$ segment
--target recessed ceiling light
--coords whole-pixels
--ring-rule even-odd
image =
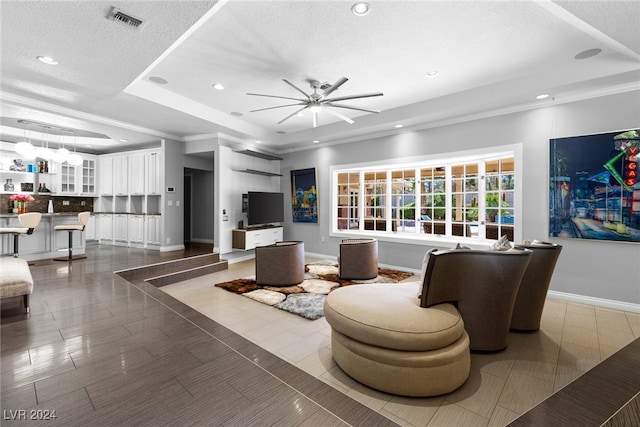
[[[404,126],[401,124],[397,124],[396,123],[395,128],[401,128]]]
[[[224,85],[220,83],[216,83],[212,85],[213,88],[217,90],[224,90]]]
[[[129,140],[127,139],[121,139],[118,141],[125,143],[129,142]]]
[[[551,95],[547,93],[544,94],[541,94],[536,96],[536,99],[540,100],[548,98]]]
[[[370,6],[368,3],[364,2],[358,2],[354,4],[353,4],[351,8],[353,14],[357,16],[363,16],[367,15],[370,11]]]
[[[256,140],[255,143],[260,144],[263,142],[259,140]]]
[[[241,117],[243,116],[243,113],[239,112],[232,112],[230,113],[232,116]]]
[[[434,71],[430,71],[425,74],[426,77],[434,77],[439,75],[439,71],[433,70]]]
[[[305,115],[301,112],[299,112],[298,111],[297,116],[302,117]]]
[[[581,52],[577,54],[574,58],[578,60],[585,59],[596,56],[597,55],[601,53],[602,49],[596,48],[592,49],[589,49]]]
[[[321,141],[317,140],[313,140],[314,145],[315,144],[317,144]]]
[[[37,59],[42,62],[49,65],[56,65],[59,63],[55,59],[49,56],[38,56]]]
[[[166,84],[169,82],[165,79],[160,77],[154,76],[153,76],[148,79],[151,81],[158,84]]]

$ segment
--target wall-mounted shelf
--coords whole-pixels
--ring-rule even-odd
[[[251,169],[244,169],[242,170],[238,169],[234,169],[234,171],[258,175],[275,177],[276,176],[282,176],[281,174]]]
[[[252,150],[246,149],[247,150],[242,150],[234,151],[241,154],[259,158],[267,160],[283,160],[283,158],[277,156],[272,154],[260,152]]]

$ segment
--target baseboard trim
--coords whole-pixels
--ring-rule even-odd
[[[555,291],[548,291],[547,296],[550,298],[573,302],[618,310],[637,313],[640,313],[640,304],[636,304],[619,301],[574,294]]]
[[[214,244],[215,243],[213,239],[205,239],[195,238],[191,238],[191,242],[194,243],[210,244]]]
[[[168,252],[173,251],[184,250],[186,246],[182,245],[174,245],[172,246],[161,246],[159,250],[161,251],[159,252]]]

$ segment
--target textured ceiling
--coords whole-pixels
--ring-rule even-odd
[[[350,1],[150,1],[111,2],[93,1],[0,1],[1,45],[0,116],[38,120],[128,139],[130,144],[144,144],[163,138],[191,140],[220,135],[249,143],[260,139],[267,150],[278,151],[310,146],[312,140],[339,142],[394,132],[394,125],[400,123],[407,129],[492,111],[527,108],[552,101],[535,101],[535,95],[548,91],[557,102],[578,97],[640,88],[640,1],[369,1],[373,10],[363,18],[352,15]],[[379,115],[343,109],[339,112],[355,121],[351,125],[323,111],[319,115],[319,127],[314,129],[309,114],[276,124],[298,107],[287,107],[257,112],[251,110],[289,104],[290,100],[248,96],[249,92],[299,98],[300,94],[281,80],[287,79],[310,94],[309,80],[332,83],[344,76],[349,79],[333,96],[383,92],[385,96],[347,101],[343,104],[383,111]],[[108,18],[113,6],[145,22],[139,31]],[[34,60],[40,54],[56,58],[60,64],[52,68]],[[601,49],[599,56],[576,61],[575,55],[589,49]],[[17,136],[3,125],[0,131],[3,141]],[[212,89],[213,83],[224,83],[224,91]],[[439,71],[438,77],[424,77],[431,70]],[[164,84],[154,83],[155,77],[168,81]]]

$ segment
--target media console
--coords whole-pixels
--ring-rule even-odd
[[[275,242],[283,240],[283,226],[265,226],[246,229],[236,229],[232,230],[232,248],[237,249],[248,250],[253,249],[257,246],[264,246],[274,244]]]

